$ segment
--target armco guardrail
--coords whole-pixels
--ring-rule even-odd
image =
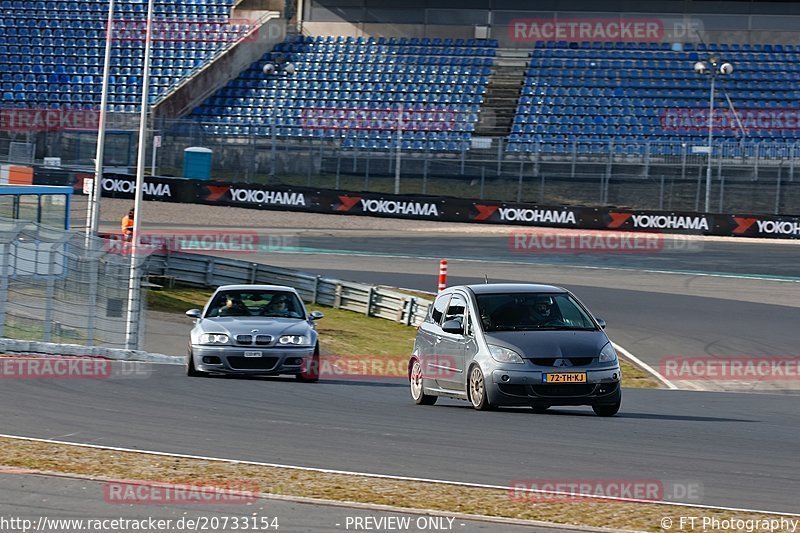
[[[146,266],[148,275],[200,286],[216,286],[228,284],[275,284],[292,286],[298,291],[304,301],[356,312],[413,326],[421,324],[432,301],[382,287],[328,278],[303,272],[246,261],[173,251],[163,249],[149,256]]]

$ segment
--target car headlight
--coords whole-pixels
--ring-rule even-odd
[[[507,348],[490,344],[488,346],[491,357],[497,362],[506,363],[523,363],[522,357],[515,351]]]
[[[617,355],[611,343],[607,343],[603,348],[600,353],[599,358],[599,362],[612,362],[617,360]]]
[[[295,335],[285,335],[280,337],[278,343],[284,345],[306,345],[310,344],[309,337],[305,336]]]
[[[200,344],[224,344],[228,343],[229,339],[228,335],[225,334],[211,333],[200,334]]]

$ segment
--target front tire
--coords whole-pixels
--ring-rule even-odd
[[[492,408],[492,406],[488,400],[486,389],[485,379],[479,366],[475,365],[470,372],[468,382],[468,395],[471,405],[477,410],[488,410]]]
[[[409,376],[411,396],[417,405],[434,405],[439,397],[436,396],[424,394],[423,375],[420,362],[415,359]]]
[[[316,382],[319,380],[320,370],[320,363],[319,346],[317,345],[311,359],[305,359],[300,373],[295,376],[298,381],[309,383]]]
[[[190,352],[188,356],[187,371],[187,377],[206,377],[207,373],[197,370],[195,366],[192,353]]]
[[[593,410],[597,416],[606,417],[610,417],[616,415],[620,408],[622,402],[618,402],[614,404],[601,404],[592,406]]]

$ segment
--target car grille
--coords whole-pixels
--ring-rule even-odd
[[[531,389],[537,396],[550,397],[586,396],[591,394],[595,391],[596,384],[554,384],[552,385],[532,385]]]
[[[570,358],[565,358],[570,362],[572,366],[586,366],[590,365],[593,359],[592,357],[574,357]],[[557,358],[533,358],[532,361],[535,365],[552,367],[554,363]]]
[[[241,370],[272,370],[277,364],[280,358],[276,357],[252,357],[254,358],[239,356],[230,356],[226,359],[231,368]]]
[[[265,346],[272,342],[272,336],[268,335],[257,335],[255,336],[247,334],[236,336],[236,340],[237,344],[244,345],[252,345],[252,344]]]

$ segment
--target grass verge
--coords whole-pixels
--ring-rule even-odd
[[[781,515],[719,510],[658,504],[578,499],[567,500],[522,496],[507,489],[494,489],[343,474],[335,474],[316,471],[154,455],[5,438],[0,438],[0,466],[55,472],[103,479],[213,486],[257,486],[260,493],[396,506],[410,510],[433,510],[445,515],[454,512],[516,519],[539,520],[563,524],[604,527],[641,531],[662,531],[662,520],[671,519],[677,526],[681,516],[698,516],[722,519],[762,520],[779,519]]]

